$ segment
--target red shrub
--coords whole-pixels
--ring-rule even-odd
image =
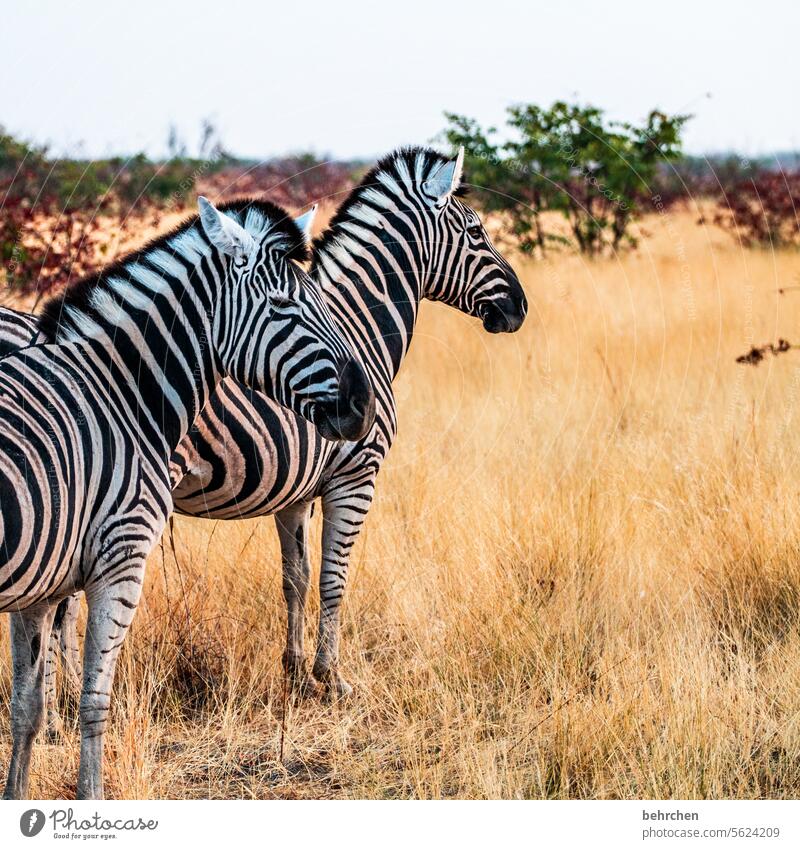
[[[144,207],[134,215],[120,215],[116,200],[108,194],[90,205],[64,204],[58,196],[51,194],[39,195],[34,203],[0,183],[0,256],[5,274],[5,284],[10,290],[36,294],[39,298],[54,289],[97,270],[114,258],[115,249],[126,233],[140,226],[151,226],[156,221],[154,209]]]
[[[737,235],[746,246],[754,245],[778,247],[800,245],[800,171],[788,172],[762,172],[752,179],[740,181],[720,199],[713,220],[717,224]]]
[[[219,198],[226,199],[245,196],[263,197],[281,206],[296,210],[314,202],[329,200],[338,206],[353,186],[353,169],[345,163],[318,161],[309,155],[275,160],[249,167],[238,163],[224,168],[199,181],[202,189]]]

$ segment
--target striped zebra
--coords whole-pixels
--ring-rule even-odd
[[[44,716],[44,654],[58,601],[83,589],[89,606],[80,712],[81,740],[78,798],[102,798],[102,749],[116,658],[139,602],[146,559],[173,508],[168,461],[224,375],[272,396],[331,436],[356,440],[368,430],[374,417],[374,395],[363,367],[335,325],[318,285],[295,262],[307,258],[302,229],[278,208],[263,202],[235,202],[218,209],[201,197],[200,215],[93,277],[78,282],[46,305],[38,326],[46,341],[0,359],[0,611],[11,613],[13,747],[4,797],[27,797],[32,744]]]
[[[514,332],[521,326],[528,307],[516,274],[493,246],[477,214],[460,199],[463,151],[452,161],[429,149],[398,150],[381,161],[351,193],[314,249],[311,275],[321,283],[328,305],[348,340],[359,352],[377,393],[377,416],[373,428],[360,440],[337,444],[323,441],[302,419],[285,415],[268,397],[230,380],[223,383],[172,458],[175,510],[188,515],[221,519],[252,518],[274,513],[282,552],[283,590],[288,610],[287,641],[284,662],[293,684],[300,690],[314,690],[318,680],[330,696],[344,696],[352,690],[339,671],[339,613],[346,582],[349,556],[370,507],[377,475],[396,435],[397,420],[392,384],[411,343],[421,300],[441,301],[480,319],[489,333]],[[303,617],[310,577],[308,526],[314,500],[321,497],[323,517],[322,563],[319,584],[321,603],[313,676],[305,662]],[[60,640],[74,658],[77,638],[69,634]],[[78,601],[65,602],[65,618],[74,621]]]
[[[445,303],[480,319],[489,333],[514,332],[522,325],[527,309],[526,297],[512,268],[493,246],[477,214],[461,200],[463,149],[451,161],[429,148],[398,150],[380,161],[342,205],[314,251],[311,275],[320,282],[330,309],[346,337],[359,352],[377,394],[377,413],[374,427],[360,440],[336,444],[322,442],[303,421],[280,419],[276,406],[261,394],[226,380],[173,456],[174,498],[177,512],[220,519],[255,517],[274,513],[282,552],[283,590],[288,610],[287,640],[284,662],[293,684],[303,692],[321,683],[329,696],[340,697],[352,692],[339,669],[340,607],[345,588],[350,553],[370,508],[377,474],[396,436],[397,416],[392,383],[410,346],[421,301],[425,298]],[[311,674],[307,670],[303,641],[303,619],[310,574],[308,527],[314,499],[321,498],[323,515],[320,608],[316,651]]]

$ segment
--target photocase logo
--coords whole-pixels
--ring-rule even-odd
[[[40,809],[31,809],[24,812],[20,819],[20,830],[24,836],[31,837],[38,835],[44,827],[45,821],[45,815]]]

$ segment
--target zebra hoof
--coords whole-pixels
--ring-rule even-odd
[[[316,680],[311,676],[307,674],[301,677],[299,676],[290,678],[290,686],[292,694],[300,698],[304,699],[316,697],[319,693],[319,686]]]
[[[318,691],[318,685],[313,676],[309,674],[305,660],[298,658],[288,658],[284,655],[284,669],[288,677],[289,686],[293,695],[303,698],[307,698],[317,695]]]
[[[346,699],[353,694],[353,687],[343,679],[335,667],[323,667],[318,660],[314,666],[313,673],[314,677],[320,682],[324,688],[326,701],[334,701]]]
[[[325,699],[329,702],[343,701],[348,699],[352,696],[354,691],[352,686],[342,678],[337,676],[334,680],[328,681],[325,685]]]

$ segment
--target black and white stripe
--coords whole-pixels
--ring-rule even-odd
[[[0,358],[34,343],[39,334],[38,325],[38,318],[34,315],[24,313],[5,307],[0,307]]]
[[[102,744],[116,659],[140,598],[145,561],[172,510],[169,459],[225,375],[288,404],[298,414],[323,423],[327,429],[358,437],[371,423],[372,392],[351,348],[335,326],[318,287],[292,260],[305,258],[304,235],[282,210],[261,202],[230,203],[220,211],[201,198],[201,215],[98,275],[75,285],[46,306],[38,326],[46,341],[0,359],[0,611],[11,612],[13,666],[12,723],[13,748],[5,795],[12,798],[26,797],[32,742],[44,716],[45,650],[58,601],[80,589],[87,595],[88,616],[80,713],[81,749],[78,797],[102,796]]]

